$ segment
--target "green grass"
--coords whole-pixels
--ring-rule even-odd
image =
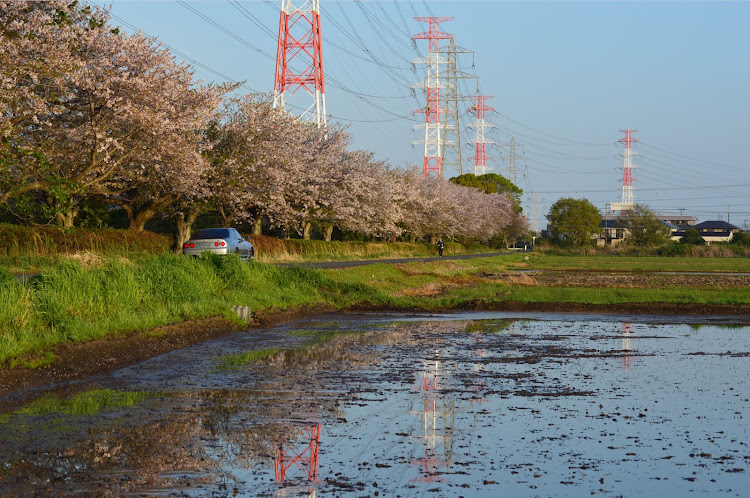
[[[280,350],[277,348],[267,349],[257,350],[223,356],[220,360],[220,368],[229,369],[234,369],[270,358],[278,354]]]
[[[96,389],[74,395],[67,399],[61,399],[53,395],[47,395],[9,414],[0,417],[0,423],[7,423],[12,414],[34,416],[51,414],[68,415],[94,415],[110,409],[133,406],[138,404],[150,394],[143,392],[122,392],[105,389]]]

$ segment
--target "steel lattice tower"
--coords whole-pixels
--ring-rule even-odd
[[[416,21],[429,23],[429,31],[414,35],[414,40],[425,39],[429,41],[429,51],[426,59],[417,59],[414,63],[426,63],[428,68],[425,86],[427,97],[426,107],[414,112],[425,113],[425,128],[424,177],[433,172],[437,177],[442,177],[442,148],[440,118],[441,113],[440,90],[441,83],[439,65],[446,62],[439,52],[439,39],[450,40],[451,34],[439,32],[439,23],[453,20],[453,17],[414,17]]]
[[[619,143],[623,143],[625,146],[624,156],[622,196],[621,203],[612,203],[612,210],[628,211],[634,208],[633,182],[632,170],[634,167],[632,160],[633,153],[632,150],[632,144],[639,141],[632,137],[632,133],[638,131],[629,129],[627,130],[618,130],[626,136],[618,141]]]
[[[443,173],[450,168],[456,169],[459,175],[463,174],[463,161],[460,120],[459,102],[471,101],[471,98],[458,94],[458,80],[472,79],[477,81],[477,94],[479,91],[478,76],[467,73],[458,69],[458,54],[472,54],[472,67],[474,67],[473,56],[475,52],[456,45],[455,39],[452,35],[446,48],[440,49],[441,53],[446,55],[446,70],[440,75],[444,83],[440,85],[444,90],[441,94],[445,116],[443,123],[442,145],[441,152]]]
[[[285,96],[287,92],[293,94],[302,88],[313,97],[313,102],[300,116],[300,120],[315,122],[319,128],[326,126],[326,114],[323,67],[321,45],[320,12],[319,0],[305,0],[300,6],[295,6],[292,0],[283,0],[280,15],[273,107],[285,107]],[[292,64],[297,64],[302,70],[298,72],[292,69]]]
[[[486,162],[488,158],[486,155],[486,145],[495,143],[494,141],[486,139],[485,133],[486,127],[492,127],[493,125],[486,123],[485,116],[487,112],[495,111],[495,109],[486,105],[486,100],[493,97],[489,96],[477,95],[473,97],[475,104],[469,108],[469,111],[475,112],[477,117],[477,121],[475,126],[476,130],[475,149],[475,154],[474,158],[475,162],[474,174],[478,176],[483,175],[487,173]]]

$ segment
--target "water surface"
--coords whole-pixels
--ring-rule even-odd
[[[446,315],[341,314],[314,318],[264,330],[253,330],[170,353],[108,375],[62,386],[51,395],[57,400],[74,400],[87,392],[127,393],[129,400],[82,407],[72,402],[61,409],[48,400],[0,418],[0,494],[99,494],[296,496],[301,495],[403,496],[590,495],[746,495],[750,490],[748,434],[750,327],[729,326],[720,319],[702,318],[691,324],[675,323],[676,318],[515,313],[461,313]],[[269,359],[234,369],[220,367],[226,354],[273,348],[283,351]]]

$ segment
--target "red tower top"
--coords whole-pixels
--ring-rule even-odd
[[[439,23],[443,22],[452,21],[454,17],[436,17],[415,17],[415,21],[425,22],[429,23],[429,31],[414,35],[413,39],[425,39],[429,40],[429,52],[437,52],[440,39],[451,39],[451,34],[440,32],[438,26]]]

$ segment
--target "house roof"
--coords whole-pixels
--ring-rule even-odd
[[[739,227],[722,220],[718,220],[714,221],[705,221],[696,225],[692,227],[699,230],[703,229],[716,230],[739,230]]]
[[[600,228],[623,229],[628,227],[626,223],[620,220],[614,219],[603,219],[599,225]]]

